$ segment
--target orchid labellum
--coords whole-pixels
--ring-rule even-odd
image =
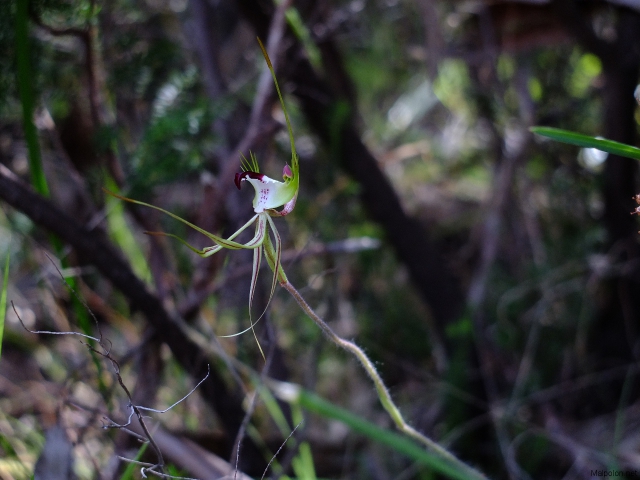
[[[224,249],[250,249],[254,251],[253,262],[253,270],[249,298],[249,309],[251,310],[259,270],[264,252],[268,263],[273,272],[273,276],[270,299],[274,292],[277,281],[286,282],[286,277],[280,265],[281,251],[281,241],[275,225],[271,217],[285,216],[293,210],[296,202],[299,186],[299,164],[294,141],[293,133],[289,118],[271,61],[262,43],[258,37],[259,44],[274,81],[275,86],[284,114],[289,135],[292,154],[290,167],[287,163],[283,169],[283,181],[275,180],[261,173],[255,155],[251,152],[249,160],[242,156],[241,166],[242,172],[235,174],[235,185],[240,189],[243,181],[249,182],[256,191],[253,203],[255,215],[238,230],[226,239],[210,233],[172,213],[156,206],[143,202],[131,199],[110,192],[106,192],[123,200],[159,210],[184,223],[209,238],[215,244],[200,250],[175,235],[162,232],[145,232],[152,235],[161,235],[175,238],[202,257],[208,257]],[[255,236],[246,243],[238,243],[234,239],[255,223]],[[259,319],[244,331],[230,336],[238,335],[253,328]],[[270,237],[269,230],[273,233],[273,243]]]

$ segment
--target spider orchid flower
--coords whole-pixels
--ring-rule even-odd
[[[224,249],[236,250],[241,249],[249,249],[254,251],[252,276],[249,297],[249,310],[251,319],[251,310],[260,267],[264,252],[268,264],[273,272],[270,301],[274,293],[277,282],[285,283],[287,278],[281,267],[281,240],[272,217],[280,217],[289,214],[295,206],[299,187],[299,164],[291,124],[271,61],[262,43],[258,37],[259,44],[274,81],[275,86],[285,117],[292,151],[291,166],[285,164],[283,171],[283,182],[275,180],[261,173],[255,155],[250,152],[250,161],[242,155],[241,166],[242,172],[235,174],[235,185],[240,189],[243,182],[248,181],[256,190],[253,205],[255,215],[233,234],[226,238],[215,235],[162,208],[140,201],[124,197],[105,190],[109,194],[122,200],[158,210],[187,225],[210,239],[215,244],[200,250],[176,235],[162,232],[144,232],[150,235],[157,235],[175,238],[201,257],[206,258]],[[255,223],[254,237],[246,243],[239,243],[234,239]],[[251,330],[264,314],[264,311],[256,321],[252,321],[248,328],[238,333],[226,337],[236,336]],[[261,352],[264,358],[263,350],[258,343]],[[272,242],[269,230],[273,236]]]

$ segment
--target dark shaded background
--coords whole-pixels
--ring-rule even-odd
[[[12,254],[8,295],[29,328],[59,331],[95,329],[85,310],[62,283],[45,253],[57,257],[110,341],[136,403],[164,408],[189,391],[211,366],[211,377],[186,402],[158,418],[170,440],[166,450],[201,448],[231,460],[253,385],[232,366],[231,358],[277,379],[296,382],[380,425],[391,426],[358,364],[328,344],[285,292],[278,290],[257,332],[269,359],[265,365],[251,335],[217,340],[216,336],[246,329],[251,256],[245,252],[222,253],[204,261],[170,239],[144,236],[143,231],[168,230],[204,248],[204,239],[164,216],[104,197],[103,186],[166,208],[212,232],[231,234],[251,216],[251,191],[232,188],[240,154],[255,151],[263,169],[275,178],[290,154],[282,117],[265,71],[255,35],[276,45],[272,59],[293,121],[301,165],[301,193],[293,215],[276,221],[285,245],[285,270],[306,298],[341,335],[357,340],[373,358],[409,422],[493,478],[591,478],[592,469],[638,469],[638,316],[640,305],[640,254],[633,196],[638,193],[636,161],[541,140],[529,134],[529,126],[546,124],[636,145],[638,109],[634,99],[640,58],[640,4],[634,1],[458,2],[391,0],[293,1],[286,17],[271,1],[193,0],[115,1],[100,5],[87,1],[44,0],[28,4],[30,77],[17,76],[16,1],[0,3],[0,258]],[[0,452],[15,463],[0,463],[0,478],[17,478],[34,467],[49,427],[61,424],[71,441],[80,478],[121,478],[112,455],[134,456],[138,446],[124,432],[99,429],[102,413],[123,419],[123,397],[106,362],[101,369],[77,339],[32,335],[21,329],[14,311],[9,309],[0,365]],[[310,444],[317,475],[327,478],[431,478],[427,470],[329,420],[310,415],[295,437]],[[259,401],[239,457],[241,471],[259,477],[284,437]],[[29,188],[29,145],[23,120],[24,92],[33,89],[34,119],[50,198]],[[188,476],[198,468],[186,455],[169,459]],[[270,275],[264,270],[256,310],[268,302]],[[290,443],[279,462],[288,473],[298,448]]]

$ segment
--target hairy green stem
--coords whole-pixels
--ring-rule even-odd
[[[390,395],[388,390],[374,365],[361,348],[354,343],[339,336],[320,318],[291,283],[287,280],[281,284],[294,298],[302,309],[316,324],[334,344],[354,355],[359,361],[375,385],[380,401],[393,420],[399,430],[426,446],[428,450],[454,465],[470,479],[487,479],[482,473],[464,463],[443,447],[437,443],[407,424]]]

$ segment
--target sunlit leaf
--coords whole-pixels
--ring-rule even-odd
[[[104,200],[108,207],[109,213],[107,216],[107,222],[112,239],[120,248],[128,258],[135,273],[143,280],[147,282],[151,280],[151,274],[146,259],[140,246],[131,232],[126,222],[123,204],[108,197]],[[114,180],[110,178],[106,181],[109,188],[118,188]]]

